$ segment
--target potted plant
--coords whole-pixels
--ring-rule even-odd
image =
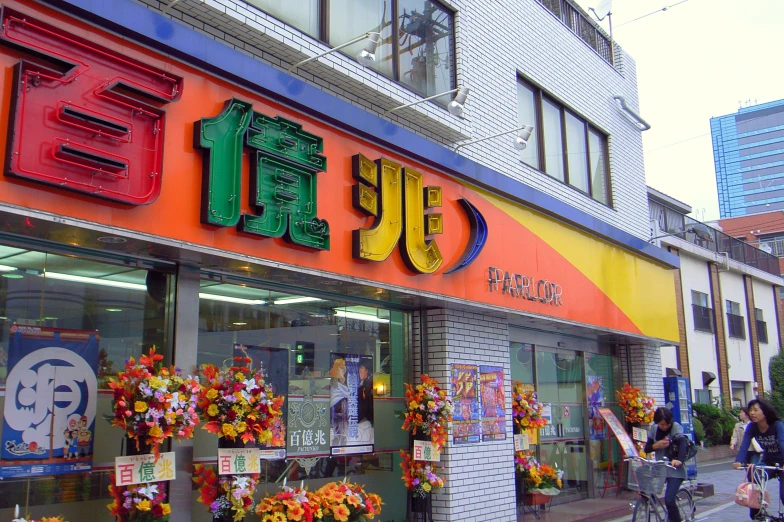
[[[524,486],[523,495],[523,500],[526,505],[541,505],[549,502],[551,497],[559,494],[563,486],[562,478],[564,472],[545,464],[541,464],[528,452],[516,452],[515,459],[515,463],[516,471]]]
[[[113,414],[105,416],[112,425],[122,428],[126,433],[126,454],[131,455],[153,453],[158,456],[161,444],[168,438],[187,439],[193,437],[193,432],[199,421],[196,411],[197,398],[200,387],[198,380],[191,377],[183,377],[180,370],[174,367],[162,366],[162,357],[153,346],[147,355],[142,355],[137,363],[132,357],[125,363],[125,371],[119,373],[118,378],[109,380],[109,386],[113,391]]]

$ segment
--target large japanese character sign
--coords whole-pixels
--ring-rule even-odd
[[[3,420],[2,445],[0,449],[0,477],[90,471],[91,467],[97,397],[98,338],[97,332],[85,332],[13,325],[10,332],[8,369]]]
[[[254,111],[252,104],[235,98],[226,102],[221,113],[213,118],[203,118],[194,124],[194,147],[204,151],[202,190],[201,221],[206,224],[224,227],[236,225],[241,232],[272,238],[282,238],[294,244],[320,250],[330,250],[329,224],[317,216],[317,173],[326,170],[326,159],[323,155],[323,139],[303,131],[301,125],[279,117],[272,118]],[[246,147],[250,152],[250,204],[257,211],[253,214],[241,214],[240,202],[242,185],[242,153]]]
[[[161,188],[165,118],[163,107],[181,96],[183,79],[9,8],[2,7],[0,42],[33,54],[33,59],[22,58],[15,67],[10,120],[9,143],[5,167],[6,174],[132,205],[151,204],[159,195]]]

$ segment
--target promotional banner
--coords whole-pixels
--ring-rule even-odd
[[[306,379],[292,380],[289,385],[287,437],[287,453],[289,457],[307,457],[330,456],[330,379]]]
[[[338,353],[332,352],[330,356],[330,365],[329,375],[331,379],[330,396],[331,416],[330,443],[333,456],[357,453],[372,453],[374,441],[373,412],[373,356]]]
[[[481,430],[481,407],[478,397],[478,365],[451,364],[451,393],[454,407],[453,416],[453,444],[463,444],[480,442]]]
[[[239,357],[244,356],[251,359],[250,367],[254,371],[261,368],[266,383],[275,395],[282,395],[284,399],[288,397],[289,350],[281,348],[234,344],[234,357]],[[284,400],[283,410],[284,422],[282,425],[285,428],[287,405]],[[284,434],[280,434],[281,441],[285,438]]]
[[[7,378],[0,460],[0,478],[91,472],[97,398],[97,372],[99,353],[99,334],[95,332],[13,325],[10,329]]]
[[[482,441],[493,440],[504,440],[506,433],[506,422],[504,391],[503,387],[504,379],[503,368],[494,366],[480,366],[480,395],[482,407]]]
[[[605,424],[597,408],[604,407],[605,397],[602,376],[586,376],[586,393],[588,405],[590,436],[590,440],[604,440],[606,436],[605,433]]]

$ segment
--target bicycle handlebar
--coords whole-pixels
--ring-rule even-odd
[[[639,456],[628,456],[624,458],[624,461],[630,461],[634,460],[650,464],[661,464],[673,469],[680,469],[667,463],[670,461],[666,460],[647,459]]]

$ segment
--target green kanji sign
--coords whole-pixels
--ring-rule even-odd
[[[241,232],[275,238],[281,237],[294,244],[321,250],[330,250],[329,224],[317,216],[317,174],[326,170],[326,159],[323,155],[323,139],[302,130],[301,125],[279,117],[273,118],[254,111],[251,103],[233,98],[226,102],[220,114],[196,122],[194,128],[194,146],[204,152],[201,219],[203,223],[224,227],[236,225]],[[242,154],[247,148],[250,158],[249,200],[256,213],[242,214],[240,204],[242,188]]]

